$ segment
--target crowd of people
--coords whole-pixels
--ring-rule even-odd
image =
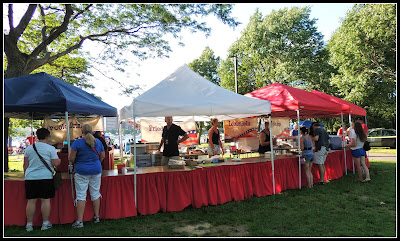
[[[102,165],[108,145],[99,132],[92,133],[92,126],[85,124],[82,128],[82,136],[72,143],[68,159],[73,163],[74,183],[76,195],[75,203],[77,208],[77,220],[72,224],[73,228],[84,228],[83,217],[86,201],[87,190],[89,190],[94,213],[93,221],[96,223],[100,222],[99,212],[101,195],[100,191],[102,170]],[[27,222],[26,227],[27,232],[33,230],[32,222],[36,207],[37,200],[41,198],[41,210],[43,222],[41,230],[47,230],[53,226],[48,219],[51,210],[50,199],[55,197],[55,189],[53,183],[53,175],[46,167],[43,162],[47,163],[54,170],[61,162],[54,146],[48,145],[50,133],[46,128],[41,128],[36,131],[38,141],[27,147],[24,156],[25,189],[27,202],[26,209]],[[304,160],[303,165],[305,172],[308,187],[313,188],[313,176],[311,170],[313,164],[317,165],[320,179],[318,184],[325,184],[325,162],[329,149],[329,133],[317,122],[313,122],[310,128],[303,126],[295,126],[292,136],[300,136],[300,142],[301,156]],[[367,139],[367,128],[360,117],[355,121],[347,130],[343,124],[337,134],[349,138],[344,147],[351,149],[352,156],[355,160],[358,176],[358,181],[365,182],[371,182],[368,168],[366,164],[366,153],[362,146]],[[188,134],[179,126],[174,124],[172,116],[166,116],[165,120],[166,124],[163,129],[158,151],[164,146],[163,152],[162,165],[168,165],[168,159],[179,159],[179,152],[178,145],[189,138]],[[223,146],[218,128],[218,119],[214,118],[211,121],[212,126],[208,132],[209,139],[208,156],[224,154]],[[271,152],[269,122],[265,122],[264,128],[259,135],[259,153]],[[362,167],[367,178],[363,179],[363,172]]]

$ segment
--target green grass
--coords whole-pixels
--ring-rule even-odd
[[[370,151],[368,152],[373,153],[381,153],[390,154],[394,154],[398,153],[395,151],[398,149],[392,149],[380,147],[379,148],[377,147],[372,147]]]
[[[22,236],[27,237],[49,236],[68,237],[74,236],[79,237],[175,237],[199,236],[206,237],[242,236],[253,237],[393,237],[397,236],[396,229],[396,162],[384,161],[371,161],[371,183],[364,183],[354,182],[356,175],[351,173],[322,186],[315,186],[311,189],[304,188],[284,191],[280,194],[263,197],[254,197],[241,201],[234,201],[214,206],[208,206],[196,209],[189,207],[180,212],[172,212],[110,220],[103,220],[98,225],[87,221],[83,229],[76,230],[71,228],[71,224],[55,225],[50,230],[40,231],[40,227],[36,227],[33,232],[27,233],[23,227],[15,226],[4,227],[4,237]],[[187,227],[199,224],[211,224],[207,229],[203,226],[197,228],[197,233],[192,232],[188,233],[176,230],[175,227]]]

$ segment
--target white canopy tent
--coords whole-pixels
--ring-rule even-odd
[[[173,116],[174,120],[183,119],[186,117],[193,117],[197,121],[207,121],[212,117],[224,120],[257,116],[269,116],[271,119],[271,105],[269,101],[257,99],[250,97],[244,96],[223,88],[213,83],[196,73],[184,64],[169,76],[153,87],[133,100],[132,104],[124,107],[120,110],[120,120],[132,120],[135,122],[136,118],[145,117],[156,117]],[[135,198],[135,202],[137,201],[136,194],[136,140],[134,140],[134,152]],[[275,194],[274,168],[272,155],[273,190]],[[272,136],[271,138],[271,151],[272,149]]]

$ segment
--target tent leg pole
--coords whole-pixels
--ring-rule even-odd
[[[136,127],[135,110],[135,103],[133,103],[133,113],[134,129],[134,159],[134,186],[135,184],[134,190],[135,206],[137,209],[137,173],[136,156]]]
[[[301,160],[300,153],[301,153],[300,146],[300,131],[298,127],[298,150],[299,156],[298,156],[299,172],[299,189],[301,189],[301,163],[300,158]],[[300,120],[299,111],[298,109],[297,112],[297,124],[299,128],[299,126]]]
[[[345,141],[346,141],[344,137],[344,132],[345,130],[343,128],[343,113],[341,113],[341,117],[342,133],[342,145],[344,156],[345,172],[346,176],[347,174],[347,170],[346,155],[346,149],[344,148],[345,146]]]
[[[272,129],[272,119],[270,114],[269,117],[269,124],[270,140],[271,157],[272,174],[273,188],[273,193],[274,195],[276,191],[275,190],[275,185],[274,168],[274,155],[273,146]]]
[[[352,126],[351,115],[352,114],[349,114],[349,126],[350,130]],[[353,173],[354,174],[355,174],[354,159],[352,158]]]
[[[70,160],[69,159],[68,172],[69,170],[71,184],[72,198],[74,205],[75,207],[76,205],[76,204],[74,192],[74,188],[73,171],[72,164]],[[70,154],[70,139],[69,124],[68,113],[66,110],[65,114],[66,124],[67,136],[68,154],[68,158]]]

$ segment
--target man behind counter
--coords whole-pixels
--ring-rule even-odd
[[[170,116],[166,116],[164,121],[168,124],[163,128],[162,137],[159,147],[158,146],[158,150],[159,152],[161,148],[164,143],[163,155],[161,163],[161,165],[168,165],[169,159],[179,160],[179,152],[178,145],[189,138],[188,134],[179,126],[172,123],[174,119]],[[183,138],[179,139],[178,140],[179,136],[183,136]]]

